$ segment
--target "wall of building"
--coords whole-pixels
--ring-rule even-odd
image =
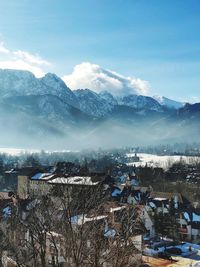
[[[23,199],[27,198],[29,191],[28,193],[29,185],[29,180],[28,176],[18,176],[17,192],[18,196]]]

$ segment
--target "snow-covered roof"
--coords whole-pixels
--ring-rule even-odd
[[[83,215],[78,215],[71,217],[71,223],[74,224],[81,225],[86,223],[89,222],[101,220],[107,218],[107,215],[95,216],[91,217],[87,217],[87,215],[85,215],[81,214]]]
[[[113,212],[121,210],[127,207],[125,206],[118,206],[120,207],[110,208],[110,212]]]
[[[43,173],[39,173],[41,172],[37,173],[33,176],[30,178],[33,180],[37,180],[41,179],[41,178],[43,175]]]
[[[192,222],[200,222],[200,215],[197,214],[193,212],[192,214]],[[183,214],[185,219],[188,221],[191,221],[190,218],[190,216],[188,212],[184,212]]]
[[[133,178],[132,180],[131,178],[131,185],[136,186],[140,185],[139,184],[139,180],[138,182],[137,178]]]
[[[6,218],[10,216],[11,214],[11,208],[8,206],[4,208],[3,211],[3,216]]]
[[[79,176],[75,176],[73,177],[66,177],[68,178],[62,177],[58,177],[49,181],[48,182],[48,183],[59,184],[64,184],[77,185],[75,184],[80,185],[96,185],[99,183],[97,182],[92,182],[92,181],[91,177],[83,177]]]
[[[47,233],[48,236],[58,237],[62,237],[64,236],[56,232],[52,231],[48,232]]]
[[[118,188],[115,188],[111,195],[113,196],[111,197],[116,197],[120,195],[122,191]]]
[[[122,175],[118,178],[120,183],[122,183],[126,182],[126,181],[128,177],[128,176],[124,174],[125,175]]]
[[[149,202],[149,206],[152,208],[156,208],[156,206],[153,202]]]
[[[104,235],[104,237],[115,237],[116,233],[116,230],[112,228],[108,229],[110,228],[105,228]]]
[[[7,174],[12,174],[10,173],[15,174],[17,173],[17,170],[13,169],[9,170],[4,172]]]
[[[33,180],[48,180],[52,178],[54,176],[52,174],[48,173],[41,173],[39,172],[37,173],[33,176],[30,178]]]
[[[198,222],[200,222],[200,215],[193,213],[193,221]]]
[[[153,199],[157,201],[163,201],[168,199],[166,198],[162,197],[164,198],[160,197],[157,197]]]

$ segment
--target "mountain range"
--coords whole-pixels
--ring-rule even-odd
[[[152,97],[140,95],[128,95],[116,97],[107,91],[97,93],[89,89],[70,90],[61,78],[54,74],[48,72],[43,78],[36,78],[30,71],[10,70],[0,70],[0,123],[1,137],[0,146],[24,146],[65,148],[66,147],[82,147],[115,146],[159,143],[166,142],[190,142],[193,135],[193,141],[199,141],[199,128],[200,104],[187,104],[179,102],[163,97],[158,96]]]

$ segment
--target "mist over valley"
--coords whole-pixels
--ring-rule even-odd
[[[6,70],[0,70],[0,126],[1,134],[0,147],[14,147],[44,149],[77,149],[107,147],[116,147],[140,145],[153,145],[171,143],[179,143],[183,142],[187,143],[200,141],[199,133],[200,127],[199,119],[200,113],[200,103],[192,104],[187,104],[179,102],[163,97],[153,97],[137,94],[115,95],[108,91],[103,90],[97,93],[91,89],[85,89],[71,90],[62,79],[54,74],[49,73],[41,78],[36,78],[31,72],[25,71],[4,69]]]

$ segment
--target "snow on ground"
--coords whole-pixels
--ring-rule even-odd
[[[172,165],[172,164],[181,160],[185,161],[187,163],[193,162],[199,160],[200,162],[200,158],[195,157],[181,156],[161,156],[150,154],[142,153],[138,153],[137,155],[140,159],[140,161],[138,162],[129,162],[128,165],[142,166],[145,166],[147,163],[147,166],[156,167],[161,167],[166,169],[167,168]],[[128,153],[127,156],[128,158],[133,157],[134,157],[135,154],[131,153]]]
[[[0,154],[5,154],[3,153],[14,156],[18,156],[22,154],[26,154],[39,153],[42,151],[38,149],[30,149],[14,148],[1,148],[0,146]],[[45,153],[54,153],[52,152],[59,153],[66,153],[73,152],[70,150],[55,150],[49,151],[51,150],[45,150]],[[78,152],[79,151],[72,151],[74,152]]]
[[[176,263],[172,263],[168,265],[167,266],[172,267],[180,266],[185,267],[200,267],[200,245],[189,243],[186,242],[181,245],[173,246],[182,250],[182,254],[179,256],[172,256],[172,258],[178,261]],[[159,252],[163,252],[165,251],[165,247],[160,247],[156,250],[149,248],[145,248],[144,253],[146,256],[155,257],[158,253]],[[160,267],[162,266],[166,266],[166,265],[160,265]],[[170,246],[166,248],[171,248]]]
[[[28,151],[24,149],[12,148],[0,148],[0,153],[3,153],[15,156],[17,156],[24,153],[28,152],[32,153],[37,151]]]

